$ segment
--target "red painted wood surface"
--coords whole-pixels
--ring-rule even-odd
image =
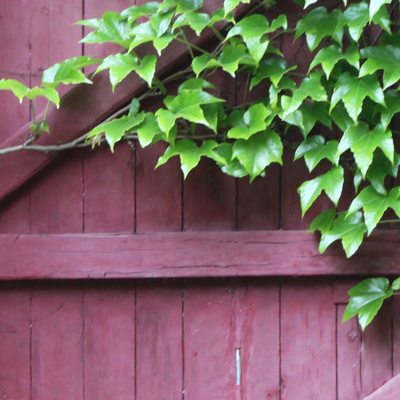
[[[341,279],[336,281],[294,280],[243,280],[168,282],[170,283],[127,283],[102,284],[76,283],[68,285],[2,285],[0,293],[0,359],[7,367],[0,370],[0,399],[83,399],[91,400],[116,398],[144,400],[159,399],[236,399],[240,400],[269,399],[321,399],[360,400],[360,393],[369,390],[371,382],[359,379],[360,363],[367,361],[362,353],[376,347],[371,341],[362,343],[354,333],[352,323],[341,325],[337,319],[344,306],[333,302],[334,284],[349,285],[350,281]],[[240,385],[236,380],[235,351],[240,348]],[[381,346],[382,353],[396,356],[391,343],[382,341]],[[388,388],[397,388],[396,380],[389,383],[393,373],[388,373]],[[380,361],[371,364],[380,375]],[[372,397],[374,399],[393,400],[397,397]]]
[[[7,280],[35,279],[136,278],[222,277],[235,276],[326,276],[386,274],[399,275],[399,250],[398,246],[399,233],[392,231],[381,231],[374,234],[362,248],[357,256],[344,260],[341,249],[332,250],[323,255],[318,254],[315,237],[307,232],[293,231],[254,232],[195,232],[122,235],[0,235],[0,247],[2,254],[0,261],[0,279]]]
[[[400,375],[397,375],[391,379],[387,382],[381,387],[372,394],[364,398],[364,400],[396,400],[400,398]]]
[[[353,321],[342,325],[340,321],[347,298],[346,291],[355,281],[341,275],[399,274],[399,233],[385,231],[372,236],[353,260],[346,260],[338,246],[319,256],[315,237],[305,232],[275,229],[303,229],[307,223],[299,221],[297,187],[306,174],[298,164],[270,170],[266,177],[251,184],[223,176],[213,165],[205,163],[183,183],[177,162],[152,171],[161,147],[143,150],[120,146],[113,157],[106,148],[95,152],[77,152],[64,155],[1,205],[0,232],[32,235],[0,235],[0,280],[38,280],[32,284],[0,284],[0,398],[17,400],[48,399],[185,400],[208,399],[251,400],[266,399],[305,400],[320,399],[359,400],[400,371],[400,333],[399,302],[395,302],[363,336]],[[77,43],[82,33],[80,27],[65,27],[77,19],[98,16],[106,9],[119,9],[135,2],[126,0],[46,0],[16,1],[3,0],[1,10],[0,77],[19,77],[27,83],[36,83],[43,68],[67,56],[83,52]],[[107,77],[98,76],[95,85],[76,88],[62,99],[64,111],[51,111],[52,136],[41,139],[44,143],[70,140],[123,105],[144,86],[134,77],[112,95]],[[53,155],[27,154],[0,158],[2,174],[1,199],[49,164]],[[12,135],[31,118],[27,103],[20,108],[12,97],[1,92],[0,139],[3,145],[19,142],[27,132],[26,128]],[[161,73],[169,72],[188,54],[179,46],[162,59]],[[241,98],[240,82],[232,86],[225,76],[215,82],[233,104]],[[283,44],[293,63],[306,64],[301,42]],[[240,385],[236,384],[235,351],[240,348]],[[103,283],[61,282],[65,279],[82,279],[101,278]],[[230,277],[234,280],[182,280],[177,278]],[[207,7],[214,8],[222,1],[206,1]],[[105,55],[104,45],[90,52]],[[138,282],[137,278],[158,278],[151,281]],[[290,276],[309,277],[291,281]],[[319,282],[313,277],[330,276]]]
[[[62,393],[65,398],[84,400],[83,387],[83,345],[82,302],[83,298],[81,290],[48,290],[38,290],[33,293],[31,301],[31,369],[32,373],[31,380],[31,396],[32,400],[51,399],[57,399],[57,393]]]
[[[134,398],[135,386],[135,292],[130,289],[110,289],[106,288],[101,290],[86,290],[84,300],[84,378],[85,382],[84,391],[84,399],[102,400],[117,399],[126,400]]]
[[[320,400],[326,400],[335,399],[336,393],[336,365],[335,337],[336,309],[332,299],[329,285],[311,283],[304,285],[283,285],[281,295],[281,398],[285,400],[299,399]]]

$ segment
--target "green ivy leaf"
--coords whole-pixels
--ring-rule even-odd
[[[230,29],[227,35],[226,40],[238,35],[242,37],[245,44],[256,63],[260,61],[264,55],[269,45],[269,39],[265,36],[271,31],[269,23],[266,17],[260,14],[254,14],[244,18]]]
[[[294,66],[288,67],[285,59],[281,58],[275,58],[271,57],[262,60],[259,65],[251,81],[250,88],[251,89],[253,88],[265,79],[269,79],[273,84],[273,85],[278,86],[283,76],[287,73],[297,68]]]
[[[130,34],[131,28],[124,17],[119,13],[110,11],[103,14],[103,17],[99,19],[92,19],[79,21],[78,24],[86,26],[95,29],[80,41],[80,43],[100,44],[107,43],[113,43],[125,48],[129,47],[131,38]]]
[[[319,135],[315,135],[307,138],[297,147],[295,154],[295,160],[304,157],[307,167],[310,172],[324,159],[329,160],[333,164],[337,166],[339,162],[338,143],[336,140],[332,140],[325,143],[324,137]]]
[[[385,213],[389,208],[393,210],[400,219],[400,204],[399,200],[400,196],[400,187],[395,187],[387,194],[379,194],[371,185],[361,191],[351,204],[348,213],[348,215],[363,209],[365,224],[367,226],[368,236],[372,232]]]
[[[343,168],[339,166],[338,167],[334,167],[326,173],[311,180],[306,181],[300,186],[298,190],[300,197],[302,212],[303,217],[305,214],[319,196],[324,191],[333,203],[337,205],[342,192],[344,180]]]
[[[55,104],[57,108],[59,108],[60,102],[60,97],[58,92],[53,86],[49,86],[41,87],[37,86],[31,89],[30,89],[26,95],[26,97],[30,100],[32,100],[38,97],[43,97],[47,99],[49,101]]]
[[[184,26],[188,26],[192,28],[198,37],[202,32],[210,23],[210,16],[205,13],[189,12],[180,15],[175,21],[172,27],[173,30]]]
[[[394,116],[400,112],[400,94],[396,91],[392,90],[385,92],[385,107],[380,107],[381,120],[382,126],[386,129],[391,122]]]
[[[203,141],[203,142],[199,148],[195,142],[186,139],[182,140],[176,141],[174,145],[170,145],[165,152],[159,159],[156,168],[166,163],[170,158],[175,156],[179,156],[181,163],[181,168],[185,178],[186,178],[190,171],[197,166],[200,161],[201,157],[206,157],[213,158],[213,149],[218,145],[216,141],[210,140]]]
[[[228,73],[235,78],[235,74],[239,67],[239,64],[253,65],[254,63],[253,59],[249,55],[246,50],[245,46],[238,44],[240,45],[226,45],[223,50],[218,59],[218,62],[222,69]],[[213,65],[212,61],[211,63],[206,66]]]
[[[322,254],[331,244],[337,240],[341,240],[342,245],[348,258],[354,254],[362,243],[366,229],[365,225],[363,221],[361,212],[357,212],[347,217],[344,213],[338,215],[337,218],[333,219],[329,227],[328,226],[326,219],[318,217],[314,219],[310,227],[313,232],[317,231],[317,230],[321,232],[321,238],[319,248],[319,250]]]
[[[159,109],[155,114],[159,127],[166,135],[168,139],[170,133],[172,129],[175,125],[176,119],[179,117],[170,111],[163,109]]]
[[[145,117],[143,113],[141,113],[134,116],[128,115],[117,118],[110,121],[104,122],[100,124],[90,131],[87,136],[87,139],[90,139],[100,135],[104,135],[106,140],[109,145],[112,152],[114,151],[114,147],[116,143],[120,141],[125,135],[127,133],[131,132],[135,128],[142,123]]]
[[[148,112],[144,115],[144,119],[136,128],[136,130],[138,135],[138,139],[140,144],[143,148],[153,143],[155,139],[163,133],[160,128],[156,117],[154,113]],[[168,134],[171,129],[170,127]]]
[[[233,127],[228,131],[227,136],[234,139],[247,139],[256,133],[265,130],[267,126],[266,118],[270,115],[271,111],[262,103],[256,103],[249,107],[247,111],[243,113],[239,111],[233,115]]]
[[[224,0],[224,4],[225,16],[229,14],[230,13],[242,3],[250,3],[250,0]]]
[[[386,130],[381,126],[379,125],[370,131],[368,126],[365,122],[360,122],[356,125],[350,126],[344,133],[340,142],[338,150],[340,154],[349,149],[353,152],[355,160],[364,177],[373,160],[374,152],[379,147],[393,165],[394,159],[394,146],[391,132]]]
[[[232,157],[237,159],[250,176],[250,181],[252,181],[264,171],[266,167],[272,163],[282,164],[282,158],[283,146],[279,135],[272,131],[268,130],[261,133],[256,134],[245,140],[238,140],[234,143]]]
[[[370,21],[369,10],[368,4],[366,2],[362,1],[363,2],[352,4],[344,10],[344,16],[351,38],[356,42],[358,42],[365,28]],[[390,33],[390,19],[386,9],[382,8],[372,17],[372,21],[377,24],[383,29]]]
[[[372,75],[379,70],[384,70],[383,80],[385,89],[394,84],[397,83],[400,78],[400,72],[398,67],[400,62],[400,47],[388,45],[389,46],[370,47],[362,49],[361,52],[362,57],[367,59],[362,66],[360,70],[360,77],[368,75]]]
[[[54,85],[63,84],[69,84],[92,83],[84,74],[81,69],[90,65],[96,64],[101,60],[86,56],[80,56],[78,57],[71,58],[59,63],[55,64],[49,68],[44,71],[42,79],[43,83],[48,84],[56,84]]]
[[[193,71],[197,77],[205,70],[218,68],[220,66],[220,62],[206,54],[203,54],[203,55],[193,58],[192,63],[192,67]]]
[[[157,57],[154,55],[146,55],[143,59],[139,61],[138,58],[130,54],[123,54],[119,53],[106,57],[96,70],[96,73],[109,69],[110,81],[114,90],[116,86],[132,72],[134,72],[147,82],[147,83],[150,88],[154,77],[156,67]]]
[[[248,175],[248,173],[240,162],[236,159],[232,159],[233,145],[234,144],[226,142],[220,144],[215,148],[213,149],[213,153],[210,158],[214,159],[221,168],[221,170],[226,174],[238,178],[240,178]]]
[[[370,0],[369,12],[370,16],[370,21],[376,15],[383,5],[388,4],[390,4],[392,0]]]
[[[185,90],[180,91],[176,97],[168,96],[164,101],[167,107],[177,120],[177,118],[182,118],[194,123],[198,123],[210,127],[210,125],[204,114],[204,111],[201,106],[203,105],[223,102],[223,100],[212,95],[202,90],[197,89],[193,90]]]
[[[382,151],[378,150],[374,154],[374,158],[372,163],[368,169],[366,174],[366,178],[370,183],[373,188],[379,193],[385,195],[387,192],[385,185],[386,180],[391,177],[396,178],[400,164],[400,156],[395,152],[394,159],[394,163],[392,164],[383,153]],[[358,185],[355,185],[357,191],[359,183],[360,184],[363,178],[361,171],[357,168],[355,172],[355,179],[357,176]]]
[[[392,283],[392,286],[391,287],[393,291],[399,291],[400,289],[400,278],[395,279]]]
[[[287,105],[282,101],[283,114],[283,118],[297,110],[306,98],[309,98],[313,100],[318,102],[322,102],[327,101],[327,96],[326,92],[324,88],[321,84],[321,78],[322,74],[320,72],[316,72],[311,74],[303,80],[299,87],[294,91],[290,101]]]
[[[376,103],[385,105],[383,91],[376,77],[371,75],[360,78],[355,77],[347,72],[342,74],[341,74],[337,80],[331,100],[331,110],[335,107],[338,102],[342,101],[348,113],[355,123],[357,121],[358,117],[361,112],[365,98],[368,97]]]
[[[21,104],[24,98],[30,90],[29,87],[28,87],[17,80],[13,79],[1,79],[0,82],[0,90],[4,90],[12,92],[19,100]]]
[[[358,50],[354,47],[350,47],[343,55],[341,48],[335,44],[330,46],[322,48],[315,57],[311,63],[309,69],[310,71],[318,65],[320,64],[328,80],[331,73],[335,66],[342,60],[344,60],[354,67],[358,69],[359,67],[359,55]]]
[[[345,21],[343,17],[343,13],[338,9],[336,9],[330,14],[325,7],[318,7],[310,12],[297,23],[295,37],[297,38],[304,34],[306,35],[307,44],[311,51],[315,50],[324,38],[331,37],[341,45],[343,34],[343,28],[345,25]]]
[[[350,299],[343,316],[343,322],[348,320],[358,315],[358,318],[361,329],[364,330],[373,320],[382,306],[384,301],[385,300],[393,295],[393,290],[389,288],[389,280],[386,278],[370,278],[361,282],[352,288],[348,292]]]
[[[136,22],[139,18],[144,17],[151,16],[157,13],[160,3],[158,2],[148,2],[148,3],[141,5],[135,5],[130,7],[126,9],[121,12],[121,16],[126,17],[127,17],[129,22]]]

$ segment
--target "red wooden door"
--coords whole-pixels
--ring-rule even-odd
[[[341,324],[343,287],[349,286],[346,282],[314,282],[307,280],[288,282],[259,280],[218,280],[200,283],[194,281],[145,284],[124,283],[27,286],[3,285],[0,294],[0,393],[1,399],[98,400],[106,399],[165,400],[232,400],[282,399],[287,400],[356,400],[373,391],[393,375],[399,367],[396,355],[398,337],[397,320],[393,322],[389,308],[362,339],[354,322]]]

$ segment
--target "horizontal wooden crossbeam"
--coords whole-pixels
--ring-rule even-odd
[[[245,232],[203,232],[157,233],[125,235],[97,235],[89,234],[67,235],[0,235],[0,280],[46,279],[141,278],[227,277],[262,276],[312,276],[400,274],[400,233],[392,231],[381,231],[369,238],[355,257],[347,260],[339,247],[331,249],[322,255],[318,254],[316,237],[304,231],[277,231]]]

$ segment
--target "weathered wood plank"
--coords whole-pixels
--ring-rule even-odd
[[[361,361],[360,357],[361,345],[361,341],[360,332],[356,320],[354,319],[343,324],[341,321],[345,307],[342,303],[337,305],[337,335],[336,339],[337,353],[337,399],[340,400],[359,399],[361,394]]]
[[[85,154],[84,161],[84,225],[85,232],[134,232],[134,203],[135,159],[134,154],[126,143],[116,146],[114,155],[107,146]],[[86,0],[84,8],[85,18],[100,18],[105,11],[119,11],[132,5],[132,0],[118,0],[110,2],[109,0]],[[103,57],[121,50],[118,46],[106,45],[84,45],[84,55]],[[91,29],[84,28],[85,34]]]
[[[392,377],[392,324],[390,307],[385,305],[374,321],[363,334],[361,346],[361,371],[362,395],[367,396],[380,387],[384,383]]]
[[[12,0],[3,0],[1,4],[0,19],[1,17],[0,30],[0,35],[2,38],[0,45],[0,78],[9,78],[18,79],[28,86],[30,83],[30,43],[31,23],[32,15],[29,13],[31,4],[30,0],[21,0],[16,8],[16,2]],[[23,194],[19,193],[6,204],[2,203],[0,211],[0,232],[5,233],[29,233],[30,227],[29,221],[30,211],[30,198],[29,194]],[[29,101],[19,104],[16,97],[10,93],[4,91],[0,91],[0,143],[12,134],[20,127],[26,124],[30,119]],[[25,9],[25,13],[20,11]]]
[[[82,290],[61,290],[57,288],[56,290],[46,289],[34,291],[32,299],[32,400],[39,400],[44,399],[55,400],[61,398],[68,398],[79,400],[83,400],[83,326],[82,303]]]
[[[0,292],[0,364],[2,367],[0,370],[0,399],[7,399],[31,400],[30,389],[30,383],[31,379],[30,374],[30,291],[23,289],[19,290],[2,288]]]
[[[82,153],[76,152],[68,157],[60,157],[59,162],[51,170],[41,175],[34,185],[30,186],[31,206],[31,233],[61,233],[82,232]],[[30,15],[31,19],[31,82],[32,86],[40,84],[42,71],[54,64],[66,58],[81,55],[82,46],[78,43],[81,38],[82,28],[71,23],[82,18],[82,10],[83,4],[82,0],[37,0],[31,3]],[[36,114],[44,110],[46,102],[43,100],[34,102]],[[68,87],[64,87],[64,93]]]
[[[183,355],[182,350],[182,294],[180,288],[170,284],[166,287],[159,286],[137,287],[136,310],[136,383],[137,399],[156,400],[174,400],[182,398],[183,379],[182,372]]]
[[[107,400],[111,399],[126,400],[135,400],[135,294],[134,289],[89,289],[85,292],[84,309],[84,319],[85,323],[84,334],[85,382],[84,399]]]
[[[233,290],[227,287],[213,287],[206,286],[185,288],[184,301],[184,386],[185,398],[192,400],[229,400],[236,399],[237,388],[235,381],[235,349],[238,345],[235,341],[235,302]]]
[[[335,334],[336,312],[335,306],[332,301],[330,285],[312,283],[299,285],[287,284],[282,284],[281,306],[281,400],[299,399],[316,400],[334,400],[336,396],[336,365]]]
[[[0,235],[0,248],[2,256],[0,262],[0,279],[7,280],[29,279],[127,278],[141,278],[236,276],[299,276],[399,274],[398,260],[400,256],[400,249],[398,245],[400,233],[391,231],[378,232],[371,237],[354,258],[346,260],[340,249],[330,251],[323,255],[318,254],[316,238],[309,233],[292,231],[272,231],[270,232],[197,232],[141,234],[125,236],[121,235]]]
[[[400,374],[394,377],[388,381],[372,394],[364,398],[364,400],[398,400],[400,397]]]
[[[279,284],[262,284],[240,287],[236,289],[236,316],[239,333],[241,354],[241,400],[265,399],[272,400],[280,400],[279,363],[280,354],[279,331]]]
[[[60,143],[69,141],[82,135],[95,125],[129,102],[130,99],[144,91],[146,87],[145,83],[134,74],[129,77],[112,93],[111,88],[107,74],[99,74],[94,80],[94,85],[79,85],[63,96],[60,110],[51,107],[47,117],[52,135],[44,135],[36,142],[41,145]],[[3,172],[2,184],[0,190],[0,200],[14,191],[53,160],[58,155],[54,153],[21,152],[8,155],[0,158],[0,168]],[[164,76],[170,71],[174,71],[189,54],[186,46],[177,44],[164,52],[158,63],[158,76]],[[30,132],[29,125],[27,125],[1,143],[2,148],[22,143]],[[199,38],[194,35],[190,38],[198,45],[202,45],[214,37],[211,31]],[[210,13],[222,4],[218,1],[210,1],[205,5]],[[143,46],[143,54],[155,51],[149,46]],[[238,13],[244,12],[249,7],[245,6]]]

